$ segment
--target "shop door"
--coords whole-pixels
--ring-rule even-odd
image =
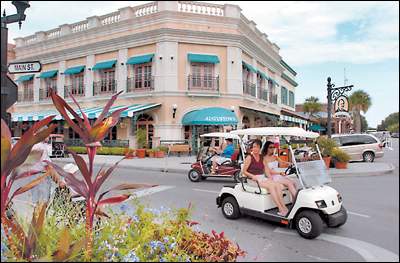
[[[145,129],[146,131],[146,144],[147,148],[152,148],[154,132],[154,125],[153,118],[150,116],[146,114],[143,114],[138,117],[137,125],[137,129]]]

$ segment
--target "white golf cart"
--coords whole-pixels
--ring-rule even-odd
[[[260,128],[254,128],[232,131],[232,133],[241,136],[284,136],[288,142],[293,164],[285,170],[287,176],[296,182],[298,190],[295,200],[291,200],[290,195],[287,189],[283,189],[283,195],[284,201],[289,210],[288,214],[284,217],[277,214],[278,210],[272,199],[266,189],[261,188],[257,182],[248,182],[246,177],[240,177],[241,182],[233,186],[224,186],[216,200],[218,207],[221,207],[223,215],[229,219],[237,219],[240,215],[245,214],[284,224],[291,228],[296,228],[298,232],[302,237],[310,239],[316,238],[323,231],[323,222],[329,227],[338,227],[344,224],[347,219],[347,213],[342,204],[342,199],[339,193],[334,189],[326,185],[331,180],[321,156],[318,146],[316,147],[318,151],[318,160],[314,160],[302,162],[297,162],[289,140],[294,137],[311,138],[317,138],[319,135],[313,132],[309,132],[297,127],[264,127]]]

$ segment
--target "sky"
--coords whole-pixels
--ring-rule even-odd
[[[390,2],[378,1],[358,2],[321,2],[267,1],[205,1],[222,4],[226,3],[239,5],[247,18],[254,21],[260,31],[266,33],[270,41],[277,44],[280,48],[280,54],[287,63],[297,72],[296,80],[299,85],[296,89],[296,103],[303,103],[304,99],[312,95],[319,97],[320,101],[326,102],[326,91],[327,77],[331,77],[336,86],[343,86],[345,70],[348,85],[354,85],[353,90],[361,89],[369,93],[372,99],[372,105],[365,115],[370,127],[376,127],[388,114],[399,111],[399,3],[394,1]],[[26,10],[27,19],[22,25],[22,29],[18,30],[18,24],[9,24],[9,42],[13,42],[13,38],[27,36],[39,31],[45,31],[66,23],[73,23],[94,15],[103,15],[117,10],[122,7],[139,5],[151,1],[30,1],[31,7]],[[10,1],[1,1],[1,8],[6,10],[6,14],[15,14],[15,9]]]

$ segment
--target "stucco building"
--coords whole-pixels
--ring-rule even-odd
[[[136,146],[135,133],[139,127],[147,130],[148,147],[157,146],[161,140],[186,140],[195,146],[199,134],[209,131],[248,127],[277,125],[280,120],[290,121],[294,125],[305,127],[307,121],[290,115],[286,118],[281,110],[295,112],[296,73],[283,59],[279,53],[279,46],[271,41],[266,34],[259,31],[255,22],[245,17],[237,5],[219,5],[200,2],[176,1],[159,1],[138,6],[122,8],[115,12],[100,16],[93,16],[73,24],[65,24],[53,29],[22,38],[16,38],[15,61],[39,60],[43,64],[41,73],[17,76],[19,88],[19,100],[11,109],[14,136],[18,136],[35,121],[56,112],[48,93],[49,87],[57,90],[58,94],[70,102],[69,92],[75,96],[91,120],[99,116],[103,106],[113,93],[124,91],[117,100],[113,110],[126,106],[127,110],[123,112],[121,121],[108,135],[108,140],[128,140],[131,147]],[[58,115],[55,120],[61,124],[57,131],[72,139],[80,139],[62,120]]]

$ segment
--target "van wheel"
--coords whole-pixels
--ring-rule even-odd
[[[235,182],[238,183],[240,182],[240,171],[239,171],[235,172],[235,174],[233,176]]]
[[[374,154],[374,153],[369,151],[364,153],[363,154],[363,161],[366,162],[373,162],[374,160],[375,155]]]
[[[296,216],[295,223],[297,231],[302,237],[309,239],[313,239],[319,236],[321,233],[323,229],[323,222],[320,216],[317,212],[309,210],[306,210],[301,212]]]
[[[240,217],[240,214],[239,207],[235,198],[231,196],[227,197],[223,200],[221,209],[224,216],[229,219],[236,219]]]
[[[193,169],[191,169],[188,174],[188,179],[189,177],[190,181],[195,182],[199,182],[201,180],[201,176],[199,172],[197,170]]]

